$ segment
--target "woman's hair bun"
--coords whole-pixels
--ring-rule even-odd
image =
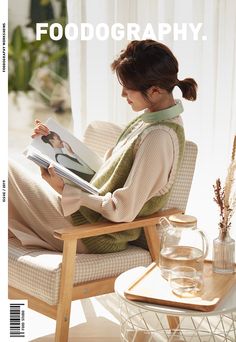
[[[188,100],[192,101],[196,100],[197,96],[197,85],[196,81],[192,78],[186,78],[183,80],[178,80],[177,84],[176,85],[181,89],[183,98],[187,99]]]

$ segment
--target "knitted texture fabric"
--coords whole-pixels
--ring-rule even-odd
[[[144,206],[138,215],[139,216],[143,216],[147,215],[146,212],[146,207],[148,207],[148,211],[150,215],[151,214],[156,212],[162,209],[166,204],[171,194],[171,192],[174,182],[173,183],[169,191],[163,195],[158,197],[154,197],[152,198],[147,202],[146,202]],[[180,167],[184,152],[185,140],[184,131],[182,126],[174,124],[175,123],[166,122],[165,125],[173,129],[176,133],[178,138],[179,146],[179,154],[177,167],[177,171],[175,175],[175,178]],[[136,240],[132,241],[131,244],[148,250],[148,247],[145,235],[143,229],[141,229],[141,232],[139,236]]]
[[[109,192],[112,193],[117,189],[123,187],[130,172],[134,161],[137,143],[144,131],[150,127],[159,124],[167,126],[175,131],[178,138],[179,145],[178,170],[183,155],[185,138],[184,137],[184,131],[182,126],[177,124],[165,121],[155,122],[144,127],[139,133],[130,138],[127,136],[133,132],[142,120],[141,116],[132,121],[122,133],[117,143],[121,142],[128,137],[128,138],[123,147],[116,154],[115,158],[111,158],[111,161],[106,164],[96,175],[91,182],[99,191],[99,195],[104,195]],[[84,238],[83,241],[86,246],[91,253],[102,253],[117,252],[126,249],[129,242],[137,240],[141,233],[141,228],[126,231],[102,235],[94,237]],[[74,225],[80,225],[87,222],[94,223],[105,219],[100,214],[86,207],[82,207],[72,215],[72,220]],[[171,189],[163,195],[154,197],[147,201],[137,216],[146,216],[156,212],[162,208],[166,203],[170,194]]]

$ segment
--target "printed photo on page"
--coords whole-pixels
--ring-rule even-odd
[[[52,119],[48,119],[45,123],[49,130],[49,132],[47,135],[39,136],[33,139],[31,144],[28,149],[32,147],[38,150],[43,154],[47,156],[53,161],[55,161],[69,170],[80,177],[89,182],[93,177],[101,165],[101,158],[78,139],[73,136],[69,131],[65,129],[60,125]]]

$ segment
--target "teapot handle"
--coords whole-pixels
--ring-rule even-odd
[[[199,230],[200,235],[201,234],[203,242],[204,258],[205,259],[208,253],[208,250],[209,246],[207,238],[203,231]]]
[[[160,220],[160,224],[162,228],[162,229],[166,229],[170,227],[171,227],[171,225],[169,221],[166,217],[161,217]]]

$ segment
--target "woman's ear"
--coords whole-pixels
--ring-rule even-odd
[[[162,91],[161,88],[160,88],[156,86],[151,86],[148,90],[148,94],[149,98],[152,98],[160,95],[161,93],[162,95]]]
[[[153,86],[149,88],[150,94],[157,94],[155,93],[161,94],[162,93],[162,89],[156,86]]]

